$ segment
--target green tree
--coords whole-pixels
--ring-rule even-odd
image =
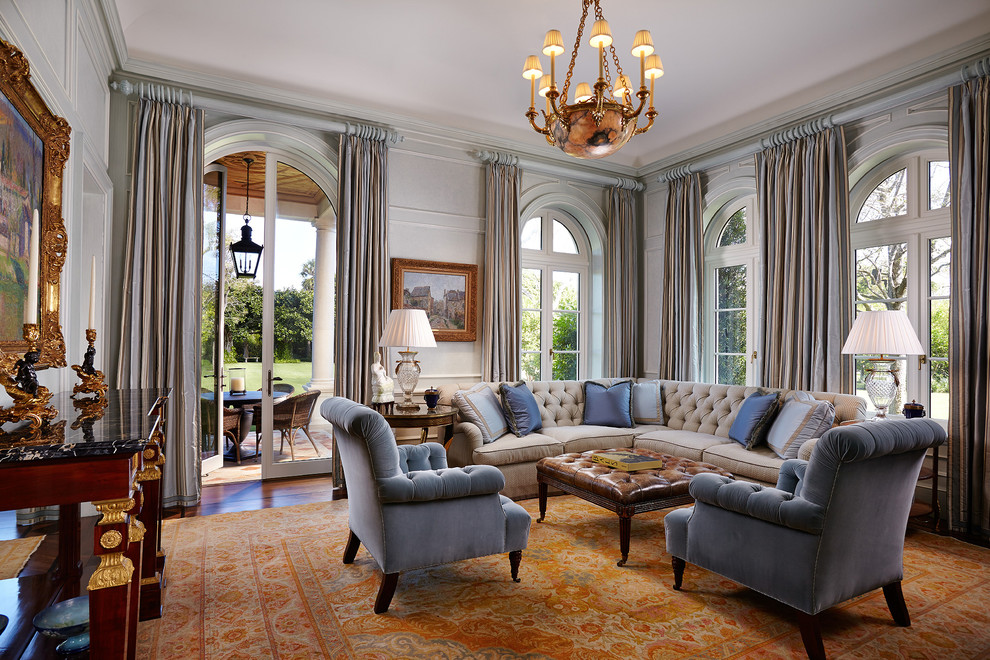
[[[313,307],[313,290],[288,288],[275,292],[275,357],[277,361],[295,361],[311,359]]]
[[[302,278],[301,284],[301,288],[306,291],[313,292],[315,287],[315,259],[310,259],[303,264],[300,274]]]

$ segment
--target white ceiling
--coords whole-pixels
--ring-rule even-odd
[[[115,0],[130,59],[167,65],[316,97],[330,104],[396,114],[554,150],[528,126],[529,84],[520,76],[525,56],[539,53],[546,29],[561,29],[567,49],[572,48],[582,7],[578,0],[502,0],[483,2],[464,0],[167,0]],[[635,30],[649,28],[666,71],[655,87],[660,117],[651,132],[637,137],[610,159],[619,164],[639,167],[886,75],[976,39],[990,40],[990,1],[979,0],[602,0],[604,15],[610,22],[621,64],[638,78],[638,65],[629,53]],[[579,52],[575,81],[593,81],[594,54],[586,42]]]

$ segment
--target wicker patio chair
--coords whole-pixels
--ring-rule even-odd
[[[273,405],[273,431],[279,431],[281,438],[279,452],[281,453],[288,437],[291,460],[294,460],[293,438],[297,430],[302,430],[313,446],[319,456],[319,450],[309,431],[308,427],[318,398],[321,394],[321,390],[311,390],[305,393],[283,399]],[[261,429],[261,406],[255,406],[254,411],[256,428]]]
[[[230,440],[234,446],[237,465],[241,462],[240,444],[241,440],[240,427],[242,412],[240,408],[231,408],[223,407],[223,434],[227,440]]]

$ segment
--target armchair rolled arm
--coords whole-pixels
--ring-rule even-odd
[[[382,503],[393,503],[450,499],[477,495],[496,494],[505,487],[505,480],[502,472],[493,466],[481,465],[472,465],[461,468],[448,468],[436,470],[421,470],[378,480],[379,495]]]
[[[748,482],[739,481],[713,474],[700,474],[693,477],[689,487],[689,492],[696,501],[759,519],[774,524],[813,534],[821,533],[825,513],[823,508],[783,490],[765,487]]]
[[[789,459],[784,461],[779,472],[776,488],[792,494],[796,496],[800,496],[801,487],[807,467],[807,461],[796,459]]]

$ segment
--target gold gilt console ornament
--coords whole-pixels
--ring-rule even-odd
[[[94,363],[96,351],[95,344],[97,334],[95,329],[90,328],[85,331],[88,344],[82,365],[72,365],[72,369],[77,373],[81,382],[76,384],[73,389],[73,398],[76,394],[85,393],[95,393],[97,400],[106,397],[107,387],[103,372],[95,368]]]
[[[550,74],[544,76],[538,55],[527,56],[522,75],[531,83],[531,103],[526,115],[535,131],[545,136],[548,143],[557,146],[568,155],[579,158],[594,159],[608,156],[619,150],[635,134],[645,133],[651,128],[658,113],[654,107],[654,81],[663,75],[663,67],[659,56],[655,54],[651,34],[647,29],[636,32],[631,53],[640,60],[640,87],[634,92],[630,80],[623,73],[614,47],[609,25],[604,18],[599,0],[583,0],[583,11],[563,88],[559,90],[556,83],[555,57],[565,52],[560,30],[552,29],[546,33],[542,53],[550,57]],[[593,5],[595,18],[589,43],[597,52],[599,76],[593,87],[584,82],[578,84],[570,104],[567,99],[576,60],[589,10]],[[547,99],[541,127],[536,121],[539,115],[535,107],[538,79],[540,95]],[[615,68],[616,80],[612,80],[606,49],[608,49]],[[637,121],[642,113],[648,121],[645,126],[637,128]],[[638,106],[634,108],[633,96],[638,100]],[[648,89],[646,84],[647,77],[651,81]]]
[[[0,381],[13,401],[12,407],[0,409],[0,424],[11,422],[26,422],[29,429],[39,429],[57,416],[58,411],[49,405],[53,393],[38,383],[35,367],[39,359],[37,344],[39,330],[37,324],[26,322],[23,326],[23,336],[29,347],[22,358],[10,353],[0,354]]]

